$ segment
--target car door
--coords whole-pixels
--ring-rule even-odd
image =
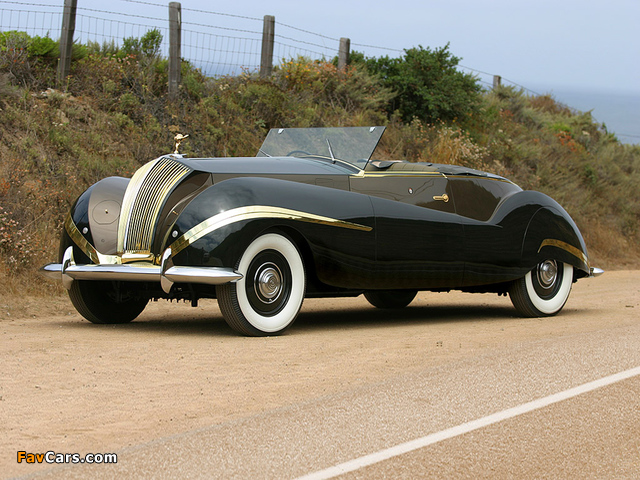
[[[412,289],[445,288],[459,286],[463,275],[464,262],[461,256],[464,245],[463,228],[459,218],[455,213],[455,201],[447,177],[437,172],[366,174],[359,177],[351,177],[351,191],[369,195],[374,208],[376,240],[376,277],[375,288],[390,289]]]

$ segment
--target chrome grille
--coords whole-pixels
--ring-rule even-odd
[[[166,197],[170,194],[174,186],[192,170],[190,168],[168,157],[164,157],[146,164],[135,173],[125,193],[120,217],[118,241],[118,254],[135,253],[150,253],[156,224]]]

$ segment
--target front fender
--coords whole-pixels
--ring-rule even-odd
[[[234,267],[247,246],[260,234],[272,229],[292,232],[299,239],[303,240],[311,253],[309,268],[313,268],[321,281],[330,285],[351,287],[363,282],[367,274],[371,272],[375,257],[375,222],[371,201],[368,196],[347,191],[278,179],[249,177],[240,177],[214,184],[191,201],[178,218],[174,226],[176,240],[169,245],[172,251],[174,264],[190,266]]]
[[[119,177],[109,177],[103,179],[91,186],[80,195],[71,208],[61,236],[58,260],[61,261],[65,250],[73,244],[75,257],[79,262],[97,263],[96,254],[111,255],[116,253],[118,230],[118,224],[123,196],[130,179]]]

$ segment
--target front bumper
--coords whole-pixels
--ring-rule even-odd
[[[230,268],[212,267],[173,266],[171,259],[171,249],[167,249],[162,256],[161,266],[146,262],[139,262],[127,264],[93,264],[77,265],[73,258],[73,247],[68,247],[64,254],[62,264],[51,263],[41,268],[40,272],[48,278],[61,281],[65,287],[70,290],[73,280],[108,280],[142,282],[160,282],[162,288],[168,295],[174,283],[188,283],[217,285],[237,281],[243,278],[241,274]]]
[[[596,277],[602,275],[604,272],[605,271],[601,269],[596,267],[590,267],[590,272],[589,277]]]

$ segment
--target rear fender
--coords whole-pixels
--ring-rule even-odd
[[[559,204],[548,205],[538,210],[534,215],[528,225],[523,244],[522,255],[523,261],[533,269],[538,263],[550,258],[572,265],[577,269],[576,276],[578,278],[589,275],[590,270],[586,246],[583,238],[579,230],[569,215]]]

